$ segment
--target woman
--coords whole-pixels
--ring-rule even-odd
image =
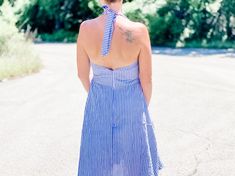
[[[78,76],[87,92],[88,92],[84,113],[84,119],[82,129],[79,164],[78,167],[78,176],[157,176],[159,171],[163,166],[158,155],[157,146],[154,131],[155,128],[149,115],[148,107],[152,92],[152,77],[151,47],[147,27],[142,23],[130,21],[122,12],[122,0],[106,0],[100,1],[105,11],[96,18],[82,22],[77,41],[77,66]],[[90,66],[92,67],[93,73],[93,77],[90,82]]]

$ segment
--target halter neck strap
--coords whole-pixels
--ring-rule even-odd
[[[102,56],[106,56],[108,53],[110,49],[111,42],[114,28],[114,23],[117,15],[119,15],[126,16],[121,13],[118,13],[113,10],[107,5],[103,5],[102,7],[104,10],[103,14],[107,14],[107,19],[106,19],[104,32],[102,44],[102,53],[101,51]]]

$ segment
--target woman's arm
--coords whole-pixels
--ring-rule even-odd
[[[90,63],[89,58],[84,48],[84,44],[83,44],[85,40],[86,40],[85,35],[87,28],[86,30],[87,24],[86,26],[86,21],[85,21],[81,23],[78,36],[77,39],[77,74],[84,87],[87,92],[89,91],[90,83],[90,77],[89,79],[90,71]]]
[[[140,46],[139,63],[139,75],[143,91],[147,105],[147,106],[149,105],[152,93],[152,56],[150,39],[147,27],[144,25],[142,25],[141,30],[141,39]]]

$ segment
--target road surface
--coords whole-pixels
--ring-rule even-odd
[[[235,172],[235,51],[227,50],[176,50],[164,48],[153,48],[153,92],[149,108],[150,114],[155,126],[159,152],[164,167],[160,172],[160,176],[232,176]],[[87,94],[77,76],[76,67],[76,44],[38,44],[34,46],[43,60],[44,67],[40,72],[27,76],[11,80],[0,82],[0,175],[5,176],[76,176],[79,153],[81,131],[85,102]]]

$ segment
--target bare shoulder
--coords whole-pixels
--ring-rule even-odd
[[[89,27],[91,24],[91,20],[89,19],[90,20],[85,20],[80,24],[79,31],[80,36],[81,35],[87,32],[88,29],[89,31]]]
[[[82,28],[82,30],[88,30],[94,28],[95,25],[97,25],[98,21],[97,22],[98,18],[97,16],[96,18],[84,20],[80,25],[80,28]]]
[[[80,25],[78,34],[77,39],[77,41],[80,41],[82,43],[86,42],[87,38],[87,37],[91,35],[93,31],[92,30],[94,27],[95,19],[87,19],[89,20],[84,20]]]
[[[147,40],[149,40],[149,36],[148,27],[144,24],[140,22],[135,22],[131,21],[131,25],[135,36],[139,44],[140,44],[146,41]]]
[[[136,26],[136,28],[138,28],[140,30],[146,30],[147,28],[147,27],[144,23],[138,22],[134,22]]]
[[[139,33],[141,38],[145,38],[148,37],[148,32],[149,34],[148,29],[148,27],[144,24],[140,22],[135,22],[136,24],[135,23],[136,27],[136,33],[137,31],[138,35]]]
[[[99,21],[100,23],[99,17],[96,17],[96,18],[84,20],[80,25],[79,33],[80,31],[85,35],[87,36],[85,37],[90,36],[96,32],[97,31],[93,29],[97,29],[98,25],[99,27]]]

